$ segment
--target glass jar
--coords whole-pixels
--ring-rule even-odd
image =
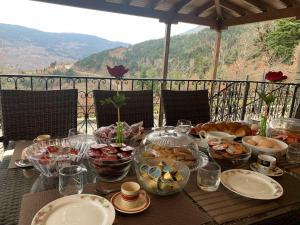
[[[267,136],[269,137],[276,138],[285,142],[288,144],[295,143],[300,143],[300,119],[290,118],[279,118],[275,119],[272,119],[270,123],[269,124],[267,131]]]

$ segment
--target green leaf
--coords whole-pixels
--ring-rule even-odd
[[[113,96],[100,101],[101,104],[103,105],[112,104],[116,109],[126,105],[126,103],[127,97],[125,95],[121,94],[118,94]]]

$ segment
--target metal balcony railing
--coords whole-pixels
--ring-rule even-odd
[[[0,77],[0,89],[40,90],[55,90],[76,88],[79,92],[78,103],[78,123],[79,129],[90,134],[96,128],[95,115],[95,111],[92,93],[93,89],[110,90],[116,90],[118,81],[122,90],[153,90],[154,94],[153,99],[155,124],[158,125],[160,97],[160,91],[164,82],[167,90],[200,90],[205,89],[209,90],[209,96],[211,114],[211,118],[215,121],[231,120],[232,121],[248,119],[257,119],[264,106],[263,103],[256,92],[264,90],[268,92],[272,92],[276,97],[276,99],[270,110],[270,117],[293,117],[300,100],[298,84],[289,83],[276,83],[243,81],[207,80],[181,80],[169,79],[165,80],[161,79],[125,78],[120,81],[113,78],[99,77],[85,77],[73,76],[75,77],[56,75],[43,76],[37,75],[12,75],[2,74]]]

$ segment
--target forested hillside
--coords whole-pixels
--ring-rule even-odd
[[[281,70],[289,75],[294,76],[295,68],[295,50],[300,40],[300,22],[292,19],[284,20],[232,27],[222,32],[222,37],[220,61],[218,72],[218,77],[224,79],[233,79],[242,80],[247,79],[256,80],[260,80],[263,74],[268,70]],[[74,70],[107,75],[105,67],[107,64],[111,65],[122,64],[130,68],[130,77],[161,77],[162,71],[163,39],[159,39],[145,42],[125,48],[119,48],[98,53],[76,62],[74,66]],[[174,78],[186,78],[201,79],[209,78],[211,73],[215,36],[215,31],[207,28],[196,33],[174,36],[171,39],[169,66],[169,77]]]

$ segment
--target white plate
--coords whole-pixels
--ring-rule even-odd
[[[271,170],[266,173],[260,172],[258,166],[256,162],[253,163],[252,164],[251,162],[250,167],[253,171],[258,172],[271,177],[275,177],[282,176],[284,173],[284,171],[278,167],[275,167],[277,168]]]
[[[34,217],[32,221],[31,225],[112,225],[114,221],[115,217],[115,210],[111,203],[106,199],[102,197],[94,195],[84,194],[80,194],[76,195],[72,195],[60,198],[47,204],[41,209],[38,212]]]
[[[227,188],[231,191],[242,196],[255,199],[268,200],[275,199],[281,197],[283,193],[283,188],[278,182],[271,178],[262,174],[253,171],[240,169],[233,169],[222,172],[221,177],[221,183]]]

